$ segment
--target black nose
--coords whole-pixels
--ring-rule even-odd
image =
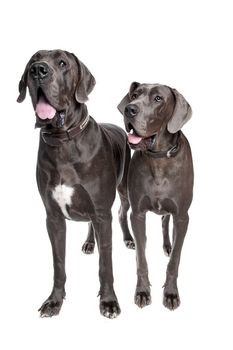
[[[35,63],[31,66],[30,71],[30,73],[33,78],[36,79],[43,79],[47,77],[49,72],[49,68],[47,64],[45,63]]]
[[[124,113],[126,117],[134,117],[138,114],[139,110],[138,106],[134,104],[130,104],[126,106],[125,109]]]

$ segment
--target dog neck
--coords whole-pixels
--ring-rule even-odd
[[[90,118],[88,113],[87,108],[84,104],[77,106],[80,108],[76,108],[76,110],[70,113],[67,113],[66,118],[67,119],[65,124],[62,128],[58,129],[46,127],[41,129],[41,137],[44,142],[49,145],[54,147],[59,146],[73,139],[79,135],[87,126],[89,122]]]
[[[161,132],[157,133],[155,137],[151,148],[146,151],[146,153],[156,158],[168,158],[176,156],[180,148],[180,131],[174,134],[169,133],[166,129]]]
[[[70,107],[67,111],[66,120],[63,128],[59,129],[62,131],[66,131],[82,123],[82,122],[86,117],[88,114],[87,106],[85,104],[81,104],[77,103],[75,105]]]

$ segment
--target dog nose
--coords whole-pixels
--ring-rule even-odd
[[[134,117],[138,114],[139,110],[138,106],[134,104],[130,104],[126,106],[125,109],[125,116],[128,117]]]
[[[30,69],[30,73],[34,79],[43,79],[47,77],[49,72],[49,68],[47,64],[45,63],[34,63],[31,67]]]

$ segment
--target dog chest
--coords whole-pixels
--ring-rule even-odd
[[[50,197],[53,203],[55,202],[66,219],[77,221],[90,221],[90,217],[92,217],[95,213],[95,208],[91,198],[90,194],[87,189],[85,189],[82,185],[78,184],[74,184],[59,182],[59,184],[54,185],[51,189],[52,196]],[[52,203],[48,201],[47,204],[49,207]]]
[[[71,187],[64,184],[60,184],[56,186],[52,192],[53,199],[56,201],[60,208],[63,214],[66,218],[71,219],[69,215],[67,210],[67,206],[71,206],[72,202],[72,197],[74,193],[74,188]]]

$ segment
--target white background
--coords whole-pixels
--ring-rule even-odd
[[[94,1],[43,1],[9,1],[1,3],[1,56],[1,127],[1,227],[0,247],[1,305],[0,311],[1,327],[0,349],[104,349],[223,349],[233,349],[232,333],[233,289],[232,276],[232,142],[232,105],[233,101],[232,78],[232,12],[229,1],[142,0]],[[126,93],[131,82],[163,83],[174,87],[186,97],[193,109],[193,117],[183,129],[192,147],[195,169],[194,201],[190,210],[190,223],[182,254],[178,284],[181,298],[181,307],[172,313],[162,306],[162,286],[164,282],[167,260],[162,251],[162,239],[160,218],[149,213],[147,219],[148,246],[147,252],[152,290],[152,305],[142,310],[135,306],[133,300],[136,278],[135,252],[125,249],[117,220],[118,198],[113,208],[114,220],[113,226],[114,248],[113,256],[115,288],[122,310],[121,316],[114,320],[105,319],[99,313],[98,287],[98,253],[87,257],[80,251],[87,232],[87,224],[68,222],[67,247],[67,297],[59,316],[51,319],[40,319],[37,310],[50,293],[52,286],[52,254],[45,227],[45,212],[37,190],[35,172],[38,142],[38,130],[34,130],[34,114],[28,96],[23,104],[17,104],[18,82],[31,55],[38,49],[65,49],[75,53],[87,66],[96,78],[97,83],[88,103],[89,112],[98,121],[113,122],[123,127],[122,117],[115,107]]]

